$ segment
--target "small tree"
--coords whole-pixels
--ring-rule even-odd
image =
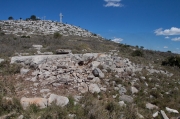
[[[13,17],[11,16],[7,18],[9,19],[7,20],[13,20]]]
[[[37,19],[35,15],[31,15],[30,19],[36,21],[34,20],[38,20]]]
[[[54,34],[54,38],[57,39],[57,38],[61,38],[62,36],[59,32],[55,32]]]

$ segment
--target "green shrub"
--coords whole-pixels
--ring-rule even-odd
[[[180,68],[180,57],[178,56],[170,56],[172,57],[168,57],[165,61],[162,61],[162,65],[165,66],[176,66]]]
[[[55,39],[63,37],[62,36],[59,32],[55,32],[53,36]]]
[[[134,57],[137,56],[142,57],[144,55],[142,51],[140,50],[136,50],[134,51],[133,51],[131,55]]]

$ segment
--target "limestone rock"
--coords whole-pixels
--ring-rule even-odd
[[[25,109],[29,106],[31,105],[29,104],[34,104],[40,107],[41,108],[46,108],[48,103],[48,100],[44,98],[36,98],[38,97],[34,98],[30,98],[22,97],[20,101],[21,105],[22,105],[23,109]]]
[[[146,106],[146,108],[151,110],[154,109],[158,109],[158,107],[157,106],[150,103],[147,103]]]
[[[120,95],[120,100],[123,101],[130,103],[134,102],[133,101],[133,98],[130,96],[126,95],[122,95],[121,97]]]
[[[138,93],[138,91],[135,87],[131,87],[131,90],[132,94]]]
[[[171,113],[179,113],[177,110],[166,107],[166,110]]]
[[[0,58],[0,63],[4,61],[5,60]]]
[[[88,87],[86,83],[80,83],[82,84],[78,87],[78,91],[81,91],[79,92],[84,93],[88,92]]]
[[[51,105],[53,101],[54,102],[55,102],[57,106],[61,106],[62,107],[68,104],[69,103],[69,99],[67,97],[61,96],[55,94],[51,94],[49,98],[48,99],[48,105]]]
[[[29,69],[21,68],[20,70],[20,74],[23,75],[27,74],[29,71]]]
[[[163,118],[165,119],[169,119],[163,110],[159,111],[161,112]]]
[[[89,91],[92,93],[96,93],[94,92],[99,93],[100,91],[100,89],[97,84],[90,84],[89,87]]]

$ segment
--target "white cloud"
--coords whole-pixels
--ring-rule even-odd
[[[167,29],[163,30],[162,28],[156,29],[154,33],[157,35],[180,35],[180,28],[172,27],[170,28],[172,29]]]
[[[168,48],[168,46],[164,46],[164,48]]]
[[[167,37],[166,35],[165,39],[169,39],[168,35]]]
[[[104,0],[106,3],[107,4],[103,6],[108,7],[123,7],[124,5],[120,3],[122,1],[120,0]]]
[[[121,38],[115,38],[112,40],[111,41],[118,43],[122,42],[124,40]]]
[[[180,41],[180,37],[177,37],[175,38],[170,39],[173,41]]]

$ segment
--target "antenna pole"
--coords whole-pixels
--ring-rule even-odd
[[[60,23],[62,23],[62,19],[63,17],[62,13],[60,13]]]

